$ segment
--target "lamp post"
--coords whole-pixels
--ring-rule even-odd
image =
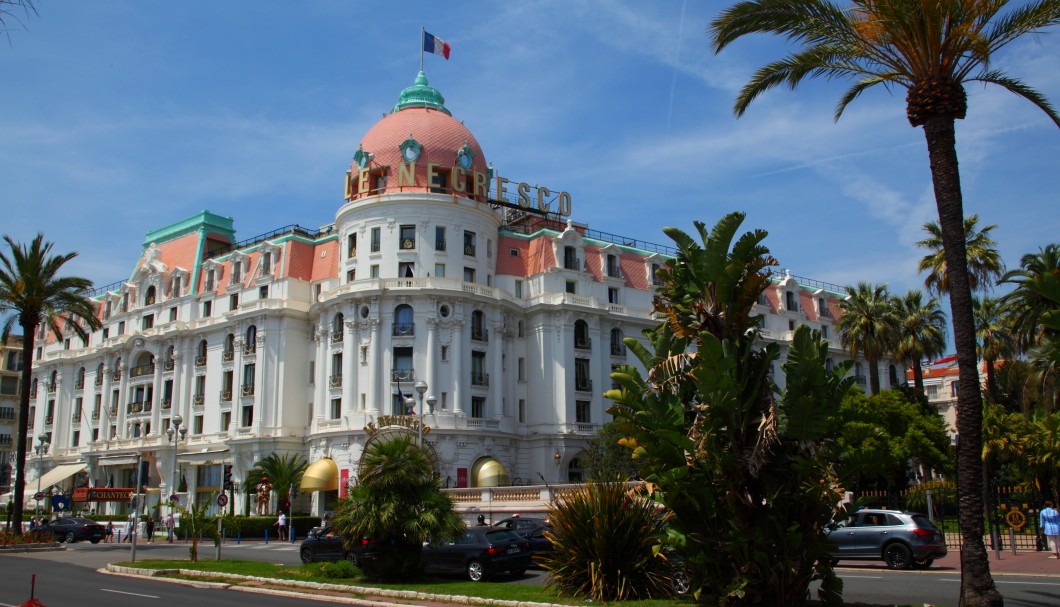
[[[178,413],[171,418],[170,426],[166,431],[167,438],[173,445],[174,450],[173,467],[173,471],[170,482],[170,494],[169,498],[170,508],[170,520],[167,525],[167,541],[172,542],[174,537],[173,524],[175,520],[175,510],[177,503],[177,492],[179,484],[178,473],[178,456],[179,442],[186,439],[187,429],[183,424],[183,418]]]
[[[142,425],[137,422],[134,426],[139,440],[137,447],[137,457],[134,475],[135,491],[133,499],[133,515],[129,532],[131,546],[130,561],[135,563],[138,537],[138,531],[140,512],[140,507],[142,499],[141,492],[141,484],[142,452],[143,442]]]
[[[42,434],[38,438],[38,445],[34,448],[38,458],[38,476],[37,491],[35,495],[36,503],[36,513],[38,516],[41,514],[40,499],[42,489],[41,484],[41,480],[43,468],[43,456],[47,454],[50,444],[46,436]]]
[[[428,384],[424,381],[420,379],[414,386],[419,398],[419,407],[418,440],[417,445],[422,448],[423,438],[423,433],[424,403],[424,395],[428,389]]]

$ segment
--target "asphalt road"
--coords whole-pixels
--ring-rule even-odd
[[[37,573],[37,597],[47,607],[79,607],[105,603],[114,607],[141,606],[155,600],[194,600],[196,607],[224,607],[253,601],[257,606],[319,604],[309,599],[296,601],[289,598],[254,595],[252,599],[240,592],[195,589],[147,580],[103,575],[95,572],[109,562],[129,560],[129,544],[79,544],[69,545],[66,551],[3,555],[0,559],[4,582],[0,587],[0,607],[17,605],[29,598],[30,574]],[[844,582],[844,600],[849,603],[957,605],[960,577],[959,571],[898,572],[884,569],[839,569]],[[1055,607],[1060,604],[1060,578],[1016,575],[997,575],[995,579],[1008,607]],[[227,544],[222,547],[222,557],[293,565],[298,563],[298,544],[272,542],[268,546],[261,543]],[[155,544],[138,546],[137,558],[186,558],[188,544]],[[515,582],[508,582],[506,575],[497,580],[507,583],[542,584],[543,572],[532,569],[525,577]],[[214,548],[208,543],[200,546],[200,559],[214,559]]]

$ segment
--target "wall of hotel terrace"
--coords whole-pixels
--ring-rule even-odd
[[[151,506],[176,493],[182,501],[211,499],[221,488],[223,466],[229,464],[237,482],[267,455],[295,453],[318,465],[294,510],[320,513],[333,505],[347,481],[356,482],[358,463],[367,443],[386,431],[422,432],[436,459],[436,472],[450,487],[475,488],[580,482],[587,442],[607,420],[609,374],[617,364],[636,364],[622,340],[653,326],[654,273],[674,252],[666,247],[601,233],[561,215],[524,209],[497,191],[468,191],[460,176],[493,174],[471,132],[451,115],[421,73],[393,110],[362,138],[348,175],[346,195],[332,223],[315,230],[291,226],[238,242],[233,219],[205,212],[148,233],[129,278],[97,292],[102,329],[86,340],[43,332],[34,363],[31,433],[48,437],[52,446],[42,469],[56,491],[81,485],[133,487],[137,458],[145,462]],[[780,272],[759,303],[765,340],[786,344],[797,325],[822,329],[836,362],[844,358],[833,328],[840,288]],[[251,511],[250,496],[237,487],[232,507],[238,513]],[[178,414],[188,434],[167,433]],[[125,512],[126,504],[98,504],[110,513]],[[415,384],[425,382],[422,406]]]

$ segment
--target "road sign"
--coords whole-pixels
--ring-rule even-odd
[[[225,493],[221,493],[216,497],[216,502],[219,507],[224,508],[228,503],[228,497]]]
[[[43,500],[45,496],[43,492],[38,492],[34,494],[34,499],[37,501]]]

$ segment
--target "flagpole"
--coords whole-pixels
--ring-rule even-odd
[[[423,73],[424,59],[424,38],[425,28],[421,25],[421,36],[419,44],[420,53],[419,66],[419,71]]]

